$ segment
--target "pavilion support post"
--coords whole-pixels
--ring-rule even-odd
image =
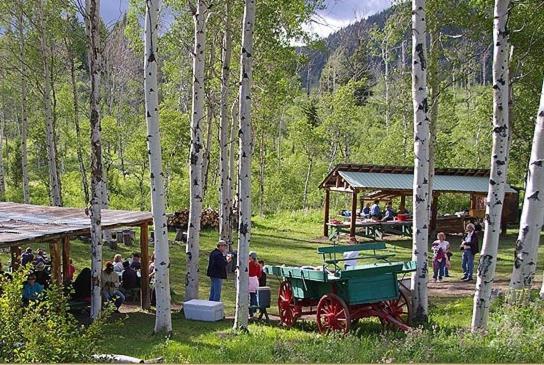
[[[357,192],[355,189],[352,196],[351,222],[350,227],[350,239],[355,237],[356,220],[357,216]]]
[[[472,194],[474,193],[470,194],[470,209],[472,210],[476,209],[476,194]]]
[[[61,252],[60,247],[61,241],[53,241],[49,243],[49,247],[51,258],[51,276],[52,280],[55,284],[62,285],[62,273]]]
[[[148,226],[147,222],[140,226],[140,239],[141,261],[141,307],[145,310],[149,309],[151,305],[150,301],[149,282],[149,263],[148,240],[149,235]]]
[[[67,282],[68,280],[68,275],[70,263],[70,253],[71,249],[70,245],[70,241],[69,237],[64,237],[62,240],[62,270],[63,282]]]
[[[431,214],[429,234],[432,236],[434,236],[436,232],[437,228],[438,203],[439,195],[438,193],[434,193],[431,205]]]
[[[403,214],[406,212],[406,198],[404,194],[400,196],[400,201],[399,212]]]
[[[11,263],[12,271],[16,271],[20,267],[21,261],[21,248],[18,246],[11,246],[10,249]]]
[[[328,222],[329,224],[330,198],[330,190],[325,188],[324,212],[323,235],[326,237],[330,236],[329,235],[329,229]]]

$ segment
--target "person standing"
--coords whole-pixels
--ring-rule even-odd
[[[219,240],[216,248],[210,253],[207,271],[207,276],[211,278],[211,283],[209,301],[221,301],[221,292],[223,280],[227,278],[227,264],[231,261],[231,256],[226,257],[227,247],[227,243],[223,240]]]
[[[258,264],[256,252],[253,251],[249,253],[249,261],[248,265],[249,275],[248,289],[250,297],[250,310],[249,308],[250,317],[254,317],[253,316],[256,310],[257,304],[257,291],[259,287],[259,279],[262,273],[261,266]]]
[[[473,281],[474,258],[479,250],[478,243],[478,239],[474,224],[470,223],[466,227],[466,234],[460,247],[463,252],[462,257],[462,267],[464,275],[461,279],[463,281]]]

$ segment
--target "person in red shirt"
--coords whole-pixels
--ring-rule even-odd
[[[250,317],[253,317],[257,309],[257,290],[259,286],[259,279],[262,273],[262,269],[257,260],[257,256],[256,252],[252,251],[249,255],[249,265],[248,263],[249,271],[249,278],[248,289],[250,296],[250,310],[249,308]]]

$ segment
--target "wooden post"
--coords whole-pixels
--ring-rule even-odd
[[[18,246],[11,246],[10,249],[11,263],[12,271],[16,271],[20,267],[21,261],[20,262],[21,256],[21,248]]]
[[[69,237],[63,237],[62,242],[62,276],[63,282],[67,282],[68,280],[68,274],[70,262],[70,241]]]
[[[438,203],[439,193],[434,193],[431,205],[431,214],[429,234],[433,237],[437,228],[437,213],[438,215],[437,209]]]
[[[59,285],[63,284],[62,283],[62,264],[61,262],[60,241],[54,241],[49,243],[49,247],[51,258],[51,277],[53,282]]]
[[[357,192],[355,189],[352,196],[351,222],[350,225],[350,238],[355,238],[356,219],[357,217]]]
[[[328,227],[329,219],[330,199],[330,190],[325,188],[324,214],[324,215],[323,235],[328,238],[329,232],[329,225]]]
[[[406,198],[404,194],[403,193],[400,197],[400,201],[399,212],[403,214],[406,213],[406,207],[405,198]]]
[[[476,194],[471,193],[470,196],[470,208],[471,210],[476,209]]]
[[[141,261],[141,305],[142,309],[149,309],[151,305],[150,304],[149,279],[149,263],[148,240],[148,223],[146,222],[140,226],[140,239]]]

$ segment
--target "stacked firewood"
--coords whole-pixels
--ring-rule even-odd
[[[219,213],[215,210],[211,208],[207,208],[202,211],[201,218],[201,229],[212,228],[217,229],[219,226]],[[181,228],[185,228],[188,226],[189,216],[189,209],[184,209],[175,212],[168,216],[168,226],[172,227]]]

